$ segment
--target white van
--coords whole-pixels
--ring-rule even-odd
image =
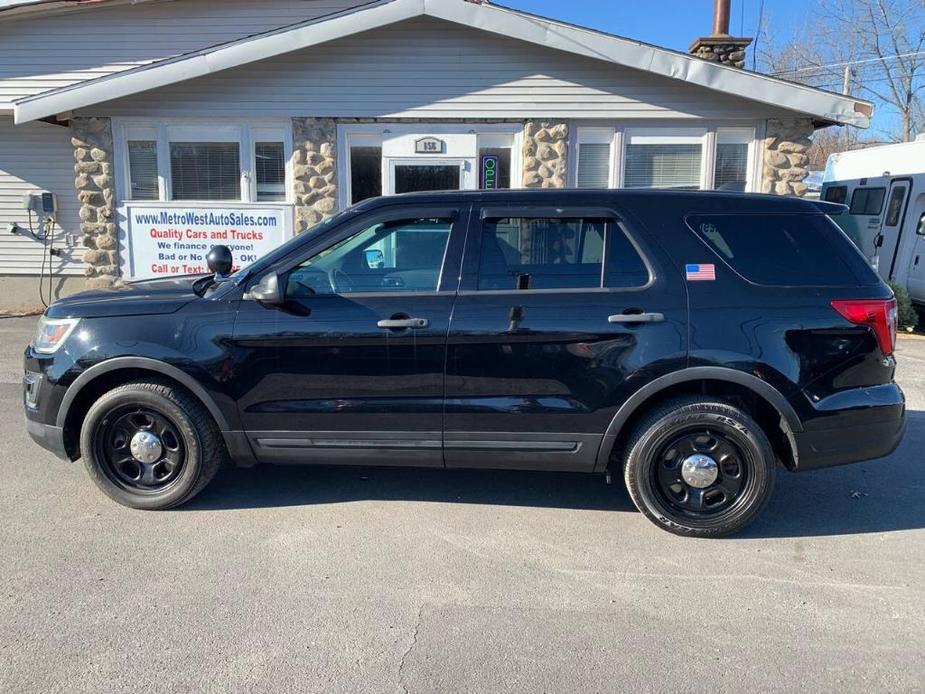
[[[925,308],[925,138],[920,137],[917,141],[834,154],[829,157],[823,181],[821,200],[849,204],[849,212],[832,217],[848,234],[883,277],[907,288],[912,299],[920,308]]]

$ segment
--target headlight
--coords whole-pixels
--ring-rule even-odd
[[[49,319],[43,316],[40,321],[36,335],[33,341],[33,347],[36,352],[49,354],[55,352],[64,342],[74,329],[78,323],[80,319]]]

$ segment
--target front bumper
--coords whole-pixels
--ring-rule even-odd
[[[802,471],[847,464],[885,457],[894,452],[901,442],[905,429],[905,398],[898,385],[891,383],[878,386],[846,390],[831,396],[816,404],[815,409],[821,415],[807,423],[803,432],[793,432],[797,454],[794,471]]]
[[[46,424],[32,420],[27,417],[26,422],[27,431],[30,436],[36,443],[63,460],[70,461],[64,442],[63,428]]]

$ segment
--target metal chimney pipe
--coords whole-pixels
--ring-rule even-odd
[[[713,35],[729,35],[730,19],[730,0],[714,0]]]

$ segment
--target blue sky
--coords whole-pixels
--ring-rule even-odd
[[[578,24],[678,50],[686,50],[694,39],[711,33],[713,0],[574,0],[570,3],[559,0],[498,0],[498,4]],[[732,0],[731,33],[738,35],[744,29],[744,36],[755,36],[761,0]],[[783,30],[794,23],[805,10],[807,0],[765,0],[765,16],[773,18],[775,30]]]

